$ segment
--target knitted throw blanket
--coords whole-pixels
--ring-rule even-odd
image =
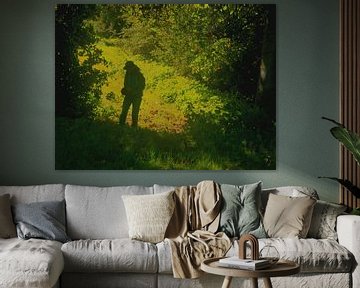
[[[175,210],[172,218],[169,223],[165,236],[170,245],[172,253],[172,262],[173,274],[175,278],[196,278],[202,275],[200,268],[201,262],[206,259],[214,257],[220,257],[224,256],[231,246],[231,242],[224,232],[220,232],[216,233],[219,224],[221,205],[221,191],[219,185],[212,181],[202,181],[196,187],[186,186],[178,187],[175,191],[174,195],[175,199]]]

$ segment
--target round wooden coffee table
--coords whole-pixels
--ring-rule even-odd
[[[222,288],[229,288],[233,277],[252,278],[253,288],[258,288],[258,278],[263,278],[264,282],[266,288],[272,288],[270,277],[289,276],[300,272],[300,266],[294,262],[286,260],[280,260],[269,268],[258,270],[249,270],[233,268],[224,267],[220,266],[218,260],[222,258],[212,258],[203,261],[201,265],[201,270],[211,274],[221,275],[225,277]]]

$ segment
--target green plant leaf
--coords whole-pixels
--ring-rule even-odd
[[[349,213],[352,215],[359,215],[360,217],[360,208],[355,208]]]
[[[352,193],[356,198],[360,198],[360,188],[354,185],[351,181],[344,179],[342,179],[334,177],[317,177],[320,178],[324,178],[336,181],[342,185]]]
[[[334,120],[324,117],[322,117],[322,118],[331,122],[332,122],[338,126],[331,128],[331,132],[333,136],[345,146],[352,154],[359,165],[360,165],[360,136],[357,134],[349,130],[343,125],[339,123]]]
[[[353,155],[355,159],[358,163],[360,166],[360,136],[353,132],[348,130],[344,127],[343,127],[337,126],[339,127],[334,127],[330,130],[333,136],[343,144]]]

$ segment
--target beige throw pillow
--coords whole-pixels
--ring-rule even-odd
[[[0,196],[0,238],[12,238],[17,236],[16,231],[15,224],[14,224],[12,215],[11,210],[10,198],[9,194],[5,194],[5,195]]]
[[[175,204],[173,196],[174,191],[164,193],[151,195],[126,195],[122,196],[126,212],[129,229],[129,238],[154,243],[161,242],[164,238],[165,232],[174,210]]]
[[[298,237],[301,238],[306,238],[310,225],[312,214],[316,200],[310,197],[292,197],[270,194],[269,199],[267,204],[263,221],[264,227],[269,237],[290,238]]]

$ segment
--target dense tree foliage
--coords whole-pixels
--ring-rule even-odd
[[[268,19],[275,16],[269,14],[276,12],[266,5],[223,5],[219,4],[207,5],[168,5],[120,5],[117,16],[121,15],[121,25],[112,30],[113,36],[121,36],[122,45],[128,48],[135,54],[140,54],[149,59],[157,61],[176,67],[181,75],[193,77],[211,87],[225,91],[230,91],[245,95],[256,95],[260,73],[261,53],[266,38],[264,34],[266,30]],[[103,10],[101,17],[103,23],[108,23],[108,18],[115,19],[114,15]]]
[[[276,42],[275,5],[243,5],[229,4],[177,5],[169,4],[159,5],[100,5],[101,12],[96,25],[107,37],[117,37],[122,47],[149,60],[156,61],[176,68],[180,75],[193,78],[211,88],[233,95],[235,101],[241,97],[262,106],[267,118],[260,126],[270,126],[275,123],[276,113],[276,84],[275,50]]]
[[[106,73],[96,68],[95,64],[106,64],[105,60],[102,56],[101,52],[96,46],[97,39],[92,26],[86,24],[86,20],[96,15],[97,11],[97,6],[93,5],[72,5],[62,4],[56,6],[56,23],[55,21],[56,34],[56,114],[71,117],[92,117],[97,106],[102,93],[101,89],[106,80]]]

